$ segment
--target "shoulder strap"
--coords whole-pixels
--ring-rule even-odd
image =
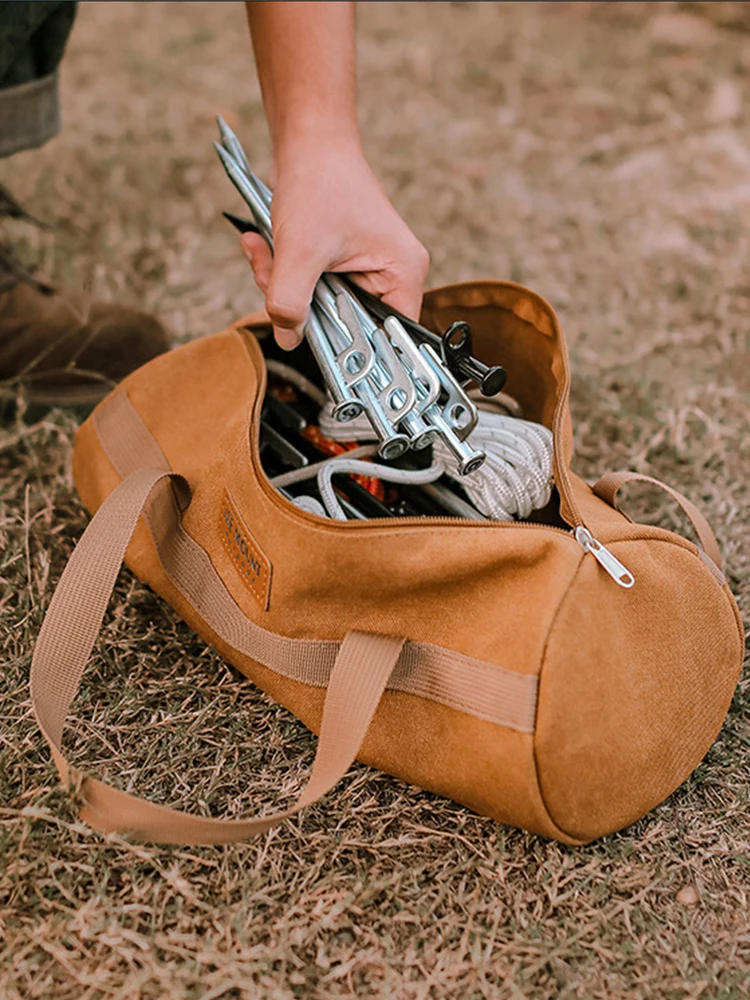
[[[127,833],[149,841],[178,844],[218,844],[246,838],[264,832],[327,793],[347,771],[360,748],[403,645],[404,639],[352,631],[346,635],[335,661],[326,696],[319,741],[309,781],[292,808],[271,815],[232,821],[200,817],[152,803],[82,774],[67,761],[61,746],[65,720],[100,628],[124,556],[142,510],[157,485],[167,480],[179,491],[187,485],[181,477],[162,468],[140,468],[122,481],[99,508],[70,558],[52,598],[36,644],[31,667],[31,693],[33,709],[63,782],[78,790],[81,817],[97,830]]]
[[[643,481],[659,487],[668,493],[682,508],[694,526],[704,552],[720,571],[722,566],[722,561],[719,547],[710,525],[697,507],[682,494],[653,477],[625,470],[606,474],[593,485],[594,493],[613,507],[617,507],[616,496],[621,487],[630,481]]]

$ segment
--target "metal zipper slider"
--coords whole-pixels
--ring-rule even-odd
[[[583,526],[575,528],[575,538],[586,553],[591,553],[600,565],[617,584],[625,589],[631,588],[635,582],[634,577],[620,561],[605,547],[596,539],[592,535],[588,529]]]

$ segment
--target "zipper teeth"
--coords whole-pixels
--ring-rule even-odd
[[[530,529],[552,531],[569,537],[574,536],[574,527],[566,529],[557,526],[531,522],[505,521],[486,519],[481,521],[462,517],[442,517],[429,515],[422,517],[374,517],[363,520],[339,521],[332,519],[322,519],[299,508],[280,494],[266,477],[263,484],[269,486],[274,501],[286,511],[318,526],[326,526],[335,530],[344,529],[388,526],[392,527],[437,526],[469,526],[482,529],[503,528]]]

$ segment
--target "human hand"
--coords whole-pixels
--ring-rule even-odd
[[[356,282],[411,318],[418,319],[429,260],[428,253],[396,212],[358,148],[333,146],[310,142],[299,147],[278,165],[272,208],[274,255],[261,236],[249,232],[242,236],[242,247],[252,266],[256,282],[266,297],[266,308],[274,327],[274,335],[281,348],[292,349],[300,343],[315,285],[323,271],[348,272]]]

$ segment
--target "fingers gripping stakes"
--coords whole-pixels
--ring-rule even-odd
[[[479,469],[486,459],[486,452],[471,445],[470,436],[477,423],[477,409],[458,379],[475,378],[483,385],[490,370],[466,354],[471,340],[465,336],[460,352],[438,354],[442,340],[435,334],[415,336],[413,327],[418,327],[380,301],[376,311],[351,283],[336,274],[323,274],[316,286],[304,334],[321,370],[327,390],[333,401],[333,417],[343,424],[365,414],[379,442],[379,455],[386,460],[395,460],[411,449],[418,450],[440,439],[456,460],[459,475],[466,476]],[[226,172],[252,212],[254,225],[225,212],[226,217],[241,231],[257,231],[273,250],[271,207],[272,193],[253,172],[233,130],[219,117],[220,143],[214,144]],[[505,380],[501,379],[495,376],[493,385]],[[404,346],[406,339],[414,350]]]

